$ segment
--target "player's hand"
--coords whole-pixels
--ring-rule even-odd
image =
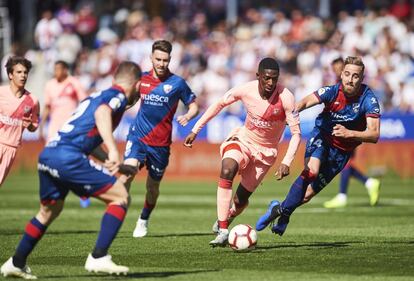
[[[333,130],[332,135],[337,137],[348,138],[350,137],[349,130],[342,125],[338,124],[336,124],[333,128]]]
[[[189,120],[189,118],[184,115],[180,115],[182,116],[178,116],[176,119],[179,124],[183,126],[186,126],[188,124]]]
[[[32,123],[32,119],[31,115],[29,116],[23,116],[22,120],[22,124],[24,128],[28,128]]]
[[[119,152],[118,153],[117,149],[110,149],[108,153],[108,157],[105,161],[104,163],[104,167],[108,169],[112,176],[118,172],[120,164],[121,164]]]
[[[185,138],[183,145],[190,148],[192,147],[192,143],[193,143],[197,136],[197,134],[192,132]]]
[[[286,165],[282,163],[282,165],[281,163],[278,169],[275,173],[276,179],[279,180],[280,180],[286,176],[289,175],[290,171],[290,170],[289,166]]]
[[[118,172],[127,176],[134,176],[138,171],[138,167],[132,165],[124,164],[120,164],[119,166],[119,170]]]

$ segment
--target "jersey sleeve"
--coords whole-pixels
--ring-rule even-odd
[[[287,124],[288,124],[291,129],[297,125],[300,124],[299,114],[295,109],[295,102],[294,95],[289,90],[285,88],[284,91],[285,95],[282,95],[283,107],[285,111],[286,119]]]
[[[224,96],[216,102],[209,106],[205,113],[203,114],[193,127],[192,132],[198,134],[205,125],[214,117],[219,114],[222,109],[227,106],[241,99],[242,94],[243,92],[238,88],[233,88],[224,94]]]
[[[101,104],[105,104],[111,108],[113,113],[121,112],[125,111],[125,109],[127,102],[125,95],[121,93],[119,93],[115,95],[111,95],[105,98],[101,103]]]
[[[192,91],[188,85],[183,79],[182,82],[182,88],[180,98],[185,105],[189,105],[191,103],[195,100],[196,96]]]
[[[372,93],[367,97],[367,98],[364,103],[364,105],[365,113],[366,117],[379,118],[381,114],[380,113],[380,108],[378,100],[376,96]]]
[[[334,101],[336,94],[335,87],[333,86],[327,86],[320,88],[314,92],[314,94],[318,99],[320,104],[321,103],[328,104]]]
[[[40,107],[38,100],[36,100],[38,99],[34,100],[34,104],[32,108],[32,112],[31,119],[32,126],[36,127],[36,129],[39,125],[39,121]]]

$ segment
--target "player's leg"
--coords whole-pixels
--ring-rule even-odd
[[[95,189],[95,197],[101,200],[107,204],[107,207],[104,215],[101,221],[101,226],[93,252],[88,257],[85,264],[85,269],[91,272],[102,272],[112,274],[112,273],[119,274],[125,274],[129,271],[128,267],[115,264],[112,260],[112,257],[108,254],[108,250],[120,229],[125,218],[130,199],[127,189],[121,180],[116,180],[110,188],[101,193]],[[108,178],[112,182],[114,181]]]
[[[221,165],[220,177],[218,182],[217,193],[217,218],[218,230],[216,238],[210,242],[210,245],[214,247],[227,245],[229,231],[228,230],[229,223],[228,218],[230,213],[230,209],[232,197],[232,190],[233,180],[240,168],[244,168],[248,163],[249,160],[248,155],[248,151],[243,144],[236,140],[223,143],[221,147],[222,162]]]
[[[137,238],[146,236],[148,232],[148,226],[150,217],[152,213],[155,208],[158,198],[160,194],[160,184],[165,172],[169,162],[170,148],[168,147],[159,147],[147,146],[146,164],[148,170],[148,174],[146,182],[146,191],[144,205],[142,209],[141,213],[137,221],[136,226],[133,233],[133,237]]]
[[[340,180],[339,192],[335,197],[328,201],[324,202],[324,207],[327,208],[338,208],[345,207],[347,204],[347,191],[349,183],[350,178],[352,174],[352,169],[354,168],[350,165],[347,165],[343,170],[341,173]]]
[[[67,192],[57,188],[56,185],[56,179],[52,178],[48,172],[39,170],[40,192],[41,204],[39,211],[27,224],[23,236],[20,241],[13,256],[2,266],[0,270],[3,276],[11,276],[20,277],[26,279],[36,279],[36,277],[32,274],[30,269],[26,264],[27,258],[33,250],[46,231],[47,228],[58,216],[63,209],[64,201]]]
[[[355,167],[352,165],[350,165],[350,174],[354,177],[359,181],[363,183],[367,190],[368,194],[370,198],[370,205],[373,206],[377,205],[379,198],[380,182],[379,180],[374,178],[368,177],[365,175]]]
[[[0,144],[0,186],[2,185],[10,170],[13,162],[15,158],[17,149],[15,148]]]
[[[266,213],[260,217],[256,224],[256,229],[260,231],[267,227],[267,225],[271,224],[276,218],[280,216],[279,221],[285,225],[289,222],[289,218],[293,211],[302,204],[308,187],[316,178],[317,174],[318,174],[322,159],[326,158],[327,154],[326,148],[328,144],[324,145],[324,141],[318,131],[314,131],[314,136],[307,141],[305,156],[305,165],[304,169],[298,178],[293,183],[284,201],[280,203],[276,200],[271,202]]]

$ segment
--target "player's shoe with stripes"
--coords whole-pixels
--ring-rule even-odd
[[[371,206],[375,206],[378,204],[379,198],[380,187],[381,183],[380,180],[374,178],[370,178],[366,181],[365,185],[367,189],[369,196],[370,200],[370,204]]]
[[[146,236],[148,231],[148,220],[144,220],[140,218],[139,218],[136,224],[136,226],[133,233],[133,237],[138,238],[140,238]]]
[[[257,222],[256,223],[256,230],[259,231],[263,230],[265,228],[271,223],[278,217],[280,216],[281,212],[280,208],[281,208],[280,202],[278,200],[275,200],[271,201],[265,214],[259,218]]]
[[[218,234],[219,230],[219,227],[218,220],[216,220],[213,225],[212,228],[212,232],[216,234]],[[235,218],[236,217],[231,217],[233,216],[229,217],[227,220],[228,222],[228,226],[230,226],[230,225]]]
[[[218,233],[215,239],[209,242],[209,245],[213,247],[223,247],[227,246],[229,233],[228,229],[219,229]]]
[[[37,279],[37,277],[36,276],[32,274],[31,270],[27,265],[23,268],[21,268],[14,266],[12,257],[10,257],[1,267],[0,271],[3,276],[6,277],[17,277],[29,280]]]
[[[93,258],[92,254],[89,254],[85,264],[85,269],[90,272],[99,273],[104,273],[120,275],[121,274],[125,275],[128,273],[129,269],[128,267],[115,264],[112,260],[112,257],[109,255],[99,258]]]

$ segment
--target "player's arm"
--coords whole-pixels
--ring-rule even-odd
[[[43,133],[44,126],[46,122],[49,117],[50,113],[50,105],[45,105],[44,109],[41,116],[41,121],[39,125],[39,137],[42,141],[44,138],[44,131]]]
[[[187,125],[189,121],[195,117],[199,112],[199,108],[197,103],[195,102],[193,102],[188,105],[188,110],[186,114],[182,115],[177,117],[177,121],[178,121],[180,125],[185,126]]]
[[[113,174],[117,173],[120,163],[120,157],[113,134],[112,110],[108,105],[102,103],[97,109],[94,114],[98,131],[103,140],[103,142],[106,146],[108,150],[108,157],[105,161],[105,167]]]
[[[295,107],[296,111],[300,112],[304,110],[320,103],[321,103],[320,98],[319,100],[315,93],[313,93],[306,96],[298,102],[297,102]]]
[[[35,106],[32,109],[30,116],[24,116],[22,119],[23,123],[23,127],[27,128],[30,132],[32,132],[36,131],[39,125],[39,111],[40,105],[39,107],[39,102],[36,102]]]
[[[341,125],[336,124],[333,129],[332,135],[349,139],[351,139],[362,142],[377,143],[380,135],[380,119],[377,117],[366,117],[367,127],[365,131],[360,131],[350,130]]]
[[[284,98],[283,103],[287,122],[292,136],[291,137],[288,148],[284,157],[278,169],[275,174],[277,180],[281,180],[285,176],[289,175],[290,171],[290,166],[296,154],[300,144],[301,138],[301,134],[299,114],[294,107],[294,98],[292,93],[288,93],[287,98]],[[284,90],[288,91],[287,89]]]
[[[207,110],[205,112],[196,123],[192,129],[190,133],[185,139],[183,145],[188,147],[192,147],[192,144],[201,130],[209,121],[220,113],[223,108],[233,103],[238,100],[238,98],[234,96],[231,90],[225,94],[221,99],[209,106]]]
[[[96,147],[91,153],[91,155],[100,161],[104,163],[108,158],[108,153],[100,146]],[[138,167],[126,164],[120,164],[119,167],[119,173],[127,175],[134,175],[137,173]]]

